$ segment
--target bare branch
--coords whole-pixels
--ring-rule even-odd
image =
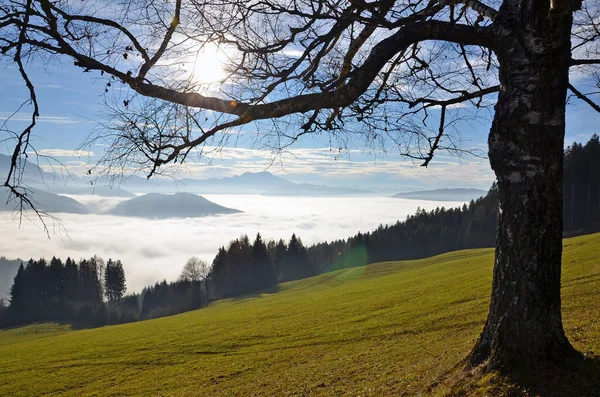
[[[568,86],[570,90],[574,93],[576,97],[584,101],[585,102],[595,110],[600,113],[600,106],[598,105],[594,102],[586,95],[582,93],[578,90],[571,84],[568,85]]]
[[[442,105],[441,110],[440,121],[438,133],[434,140],[432,146],[431,144],[430,150],[421,166],[426,168],[430,162],[433,158],[435,151],[438,149],[440,140],[444,133],[446,114],[446,105]]]
[[[570,66],[587,65],[595,65],[600,64],[600,59],[571,59],[570,63]]]

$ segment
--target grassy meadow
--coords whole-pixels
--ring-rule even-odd
[[[281,285],[279,292],[217,302],[204,309],[170,317],[130,324],[76,331],[62,325],[40,324],[0,332],[0,396],[92,395],[111,396],[133,395],[149,396],[377,396],[428,395],[427,386],[449,371],[467,355],[483,326],[488,307],[493,259],[493,249],[454,252],[423,260],[381,263],[335,272]],[[575,347],[584,352],[600,353],[600,234],[566,239],[563,262],[563,308],[565,329]]]

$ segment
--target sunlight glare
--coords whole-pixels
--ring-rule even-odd
[[[194,67],[192,73],[192,77],[194,81],[200,84],[209,84],[222,82],[227,77],[227,73],[224,69],[225,65],[230,61],[232,50],[213,43],[207,43],[195,54],[194,61]]]

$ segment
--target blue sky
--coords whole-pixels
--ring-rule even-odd
[[[359,187],[386,192],[448,187],[473,187],[487,189],[494,179],[487,159],[467,155],[459,158],[440,152],[427,169],[393,151],[384,152],[364,149],[361,142],[351,142],[340,157],[335,149],[331,150],[328,137],[322,135],[304,137],[283,155],[275,158],[272,152],[257,144],[253,133],[236,139],[236,145],[223,148],[208,148],[202,157],[192,156],[185,167],[177,170],[176,176],[201,178],[231,176],[248,171],[255,172],[267,170],[292,181]],[[67,62],[33,60],[27,67],[36,86],[41,112],[31,143],[40,153],[54,156],[75,174],[82,174],[97,160],[104,150],[101,146],[90,147],[88,152],[75,151],[98,124],[94,121],[106,110],[102,104],[105,82],[98,79],[97,73],[86,73]],[[18,108],[19,104],[28,97],[25,87],[14,67],[5,59],[0,68],[0,118],[4,119]],[[567,127],[566,144],[587,141],[592,134],[598,132],[595,112],[582,102],[573,98],[567,112]],[[461,147],[479,149],[485,155],[489,121],[485,118],[474,124],[460,123],[455,126],[462,138]],[[22,128],[30,115],[27,106],[12,119],[11,128]],[[586,79],[575,79],[581,91],[590,90]],[[12,148],[9,141],[0,145],[0,153],[9,153]],[[0,139],[6,138],[6,133],[0,132]],[[46,166],[43,160],[39,165]]]

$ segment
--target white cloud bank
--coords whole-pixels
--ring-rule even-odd
[[[248,234],[252,240],[258,231],[266,238],[288,239],[294,231],[308,245],[322,241],[348,237],[360,231],[374,230],[379,224],[394,223],[399,219],[404,220],[408,214],[413,214],[418,207],[432,209],[438,206],[453,207],[461,203],[396,199],[387,197],[338,198],[279,197],[228,195],[205,195],[206,198],[221,205],[246,211],[239,214],[198,218],[159,220],[150,220],[102,215],[83,215],[59,214],[69,237],[53,234],[49,240],[38,225],[24,222],[20,228],[11,213],[0,213],[0,227],[3,231],[3,236],[0,240],[0,254],[10,258],[19,257],[23,259],[58,256],[64,260],[67,256],[78,259],[96,254],[106,259],[110,257],[121,259],[125,267],[128,290],[138,292],[145,286],[163,279],[172,280],[177,278],[186,260],[194,254],[212,263],[218,247],[243,234]]]
[[[41,149],[37,151],[37,154],[44,156],[57,157],[93,157],[95,152],[84,150],[59,149]]]

